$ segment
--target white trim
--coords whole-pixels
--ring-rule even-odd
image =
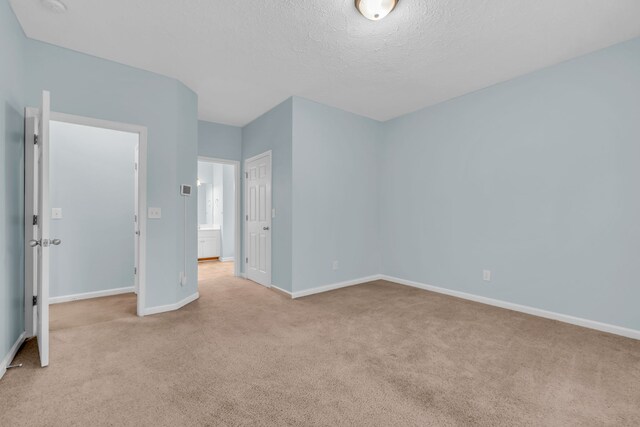
[[[0,379],[3,377],[7,370],[7,368],[11,363],[16,355],[22,344],[26,338],[27,334],[26,331],[21,333],[21,334],[11,348],[9,352],[5,357],[0,364]]]
[[[198,156],[198,161],[226,164],[234,166],[235,185],[235,204],[236,220],[234,233],[235,241],[234,245],[235,245],[234,251],[240,250],[241,244],[241,228],[242,222],[241,199],[241,162],[238,160],[231,160],[202,156]],[[241,277],[241,266],[238,262],[234,267],[234,275],[237,277]],[[221,257],[220,261],[224,261]],[[232,261],[234,259],[230,257]]]
[[[86,126],[113,130],[131,133],[139,133],[147,129],[146,127],[138,125],[99,119],[91,117],[63,113],[52,111],[51,114],[51,121],[63,122]]]
[[[220,257],[219,260],[221,262],[232,262],[236,259],[233,257]]]
[[[136,278],[138,291],[137,298],[137,316],[143,316],[145,311],[146,285],[146,235],[147,213],[147,144],[148,132],[146,127],[142,126],[118,122],[104,120],[88,117],[56,112],[52,111],[50,120],[55,121],[87,126],[139,134],[138,145],[139,149],[138,154],[138,224],[139,228],[138,245],[138,261]],[[27,108],[27,111],[38,111],[38,108]]]
[[[292,298],[293,298],[293,296],[292,292],[285,290],[272,284],[270,287],[271,288],[288,295]]]
[[[443,294],[451,296],[498,307],[558,321],[613,334],[640,340],[640,330],[637,330],[572,316],[523,305],[448,289],[399,278],[385,275],[381,275],[380,279],[403,285]]]
[[[246,163],[254,161],[263,157],[267,156],[267,155],[271,157],[272,155],[272,150],[268,150],[260,154],[253,156],[249,158],[244,159],[243,161],[246,165]]]
[[[203,156],[198,156],[198,161],[217,163],[231,165],[239,165],[241,161],[235,160],[231,160],[219,158]]]
[[[199,293],[197,292],[193,294],[176,303],[161,306],[151,307],[145,309],[144,315],[150,315],[177,310],[194,301],[199,298]]]
[[[640,340],[640,330],[632,329],[573,316],[495,299],[471,294],[386,275],[374,275],[366,277],[318,287],[306,290],[291,293],[271,285],[280,291],[291,294],[294,299],[306,296],[378,280],[383,280],[394,283],[434,292],[493,306],[566,323],[630,338]]]
[[[294,299],[302,297],[325,292],[346,287],[357,285],[374,281],[381,279],[382,275],[374,275],[360,278],[322,286],[300,291],[295,292],[291,293]]]
[[[55,304],[62,303],[72,301],[88,299],[109,296],[118,295],[128,293],[133,293],[136,289],[133,287],[123,287],[121,288],[117,288],[106,290],[90,292],[53,297],[49,297],[49,304]]]

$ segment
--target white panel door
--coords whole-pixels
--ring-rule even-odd
[[[38,182],[34,189],[37,194],[37,238],[30,241],[30,245],[38,248],[37,263],[37,339],[41,366],[48,366],[49,362],[49,269],[50,258],[49,251],[53,246],[60,244],[60,240],[50,238],[50,217],[49,184],[49,137],[50,115],[50,92],[44,91],[42,97],[42,103],[38,117],[37,143],[38,149],[37,178]]]
[[[246,195],[245,211],[246,231],[245,262],[247,278],[265,286],[271,286],[271,153],[269,152],[245,161],[245,185]]]

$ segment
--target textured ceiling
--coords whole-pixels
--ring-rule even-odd
[[[41,6],[41,0],[11,0],[12,5],[26,33],[29,37],[176,78],[198,93],[200,119],[235,125],[244,125],[291,95],[297,95],[379,120],[386,120],[640,35],[640,0],[400,0],[397,9],[382,21],[374,22],[361,17],[349,0],[63,0],[69,8],[67,14],[55,14]]]

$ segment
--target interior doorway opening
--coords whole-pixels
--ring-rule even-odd
[[[50,184],[51,234],[59,237],[63,242],[57,250],[51,251],[50,303],[54,304],[83,299],[138,292],[136,283],[137,267],[137,250],[136,233],[138,229],[137,198],[137,175],[139,135],[134,133],[61,121],[52,120],[50,126]]]
[[[199,264],[214,262],[233,263],[234,276],[239,276],[240,265],[238,261],[240,250],[240,238],[239,230],[240,226],[239,181],[239,162],[215,158],[199,157],[197,187],[198,223],[198,260]]]
[[[25,262],[25,336],[37,336],[42,367],[48,365],[49,305],[114,295],[131,294],[129,314],[144,315],[146,256],[146,161],[147,131],[145,127],[53,112],[49,110],[50,96],[45,90],[41,108],[27,108],[25,112]]]

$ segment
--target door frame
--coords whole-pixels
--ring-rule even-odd
[[[137,273],[135,277],[134,289],[138,289],[137,300],[137,316],[144,317],[146,294],[146,241],[147,219],[146,211],[147,201],[147,128],[143,126],[105,120],[51,111],[50,120],[60,122],[138,134],[138,178],[137,182],[138,192],[138,207],[137,216],[139,228],[139,233],[137,241],[138,257]],[[27,336],[34,336],[34,310],[31,302],[35,294],[33,262],[27,262],[33,258],[32,248],[25,244],[25,327]],[[38,114],[39,108],[28,106],[25,110],[25,145],[33,140],[33,128],[29,125]],[[33,199],[34,195],[32,191],[33,186],[28,186],[25,178],[25,223],[27,227],[33,220],[33,203],[29,204]],[[25,177],[28,177],[33,174],[33,156],[25,154]]]
[[[269,162],[270,174],[269,185],[271,201],[271,212],[268,212],[270,234],[269,247],[270,254],[269,261],[269,279],[267,285],[261,285],[269,288],[273,285],[272,281],[273,269],[273,191],[273,163],[272,150],[269,150],[262,153],[243,160],[243,172],[246,176],[247,164],[263,157],[269,157]],[[244,183],[243,187],[244,193],[244,203],[243,218],[248,218],[248,180],[244,178]],[[246,251],[249,246],[248,238],[249,239],[246,221],[243,219],[244,248],[243,246],[242,257],[246,259]],[[243,277],[248,278],[246,267],[243,276]],[[245,268],[247,264],[245,261]]]
[[[198,156],[198,161],[230,165],[234,166],[235,202],[235,207],[236,217],[234,235],[234,253],[234,276],[239,277],[241,274],[240,270],[241,264],[240,262],[242,257],[241,236],[240,230],[242,223],[242,216],[240,200],[241,198],[240,161],[203,156]]]

